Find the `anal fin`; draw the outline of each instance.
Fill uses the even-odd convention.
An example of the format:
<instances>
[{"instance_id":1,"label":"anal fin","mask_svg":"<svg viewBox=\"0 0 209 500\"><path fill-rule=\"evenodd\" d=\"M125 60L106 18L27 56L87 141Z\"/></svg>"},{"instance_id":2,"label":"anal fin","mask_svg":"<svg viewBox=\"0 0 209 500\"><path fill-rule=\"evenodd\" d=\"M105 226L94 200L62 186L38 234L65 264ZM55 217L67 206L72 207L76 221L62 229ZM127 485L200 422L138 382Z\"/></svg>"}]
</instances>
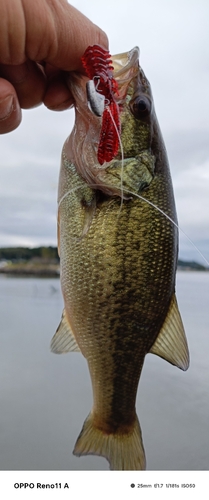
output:
<instances>
[{"instance_id":1,"label":"anal fin","mask_svg":"<svg viewBox=\"0 0 209 500\"><path fill-rule=\"evenodd\" d=\"M50 347L52 352L58 354L70 352L80 352L80 350L77 343L70 326L66 315L65 309L64 308L62 316L61 321L57 329L55 334L52 339Z\"/></svg>"},{"instance_id":2,"label":"anal fin","mask_svg":"<svg viewBox=\"0 0 209 500\"><path fill-rule=\"evenodd\" d=\"M189 368L189 354L187 342L184 329L177 302L175 292L172 297L169 309L166 318L158 336L155 342L149 352L157 355L163 358L172 364L176 366L185 371Z\"/></svg>"}]
</instances>

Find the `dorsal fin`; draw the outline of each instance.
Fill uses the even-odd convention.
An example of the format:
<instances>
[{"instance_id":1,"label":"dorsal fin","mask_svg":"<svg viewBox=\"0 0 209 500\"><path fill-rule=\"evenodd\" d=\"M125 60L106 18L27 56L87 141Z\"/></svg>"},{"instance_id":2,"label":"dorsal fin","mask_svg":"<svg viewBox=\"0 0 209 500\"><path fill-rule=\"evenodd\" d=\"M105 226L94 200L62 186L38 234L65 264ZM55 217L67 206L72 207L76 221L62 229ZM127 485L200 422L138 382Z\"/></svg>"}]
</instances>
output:
<instances>
[{"instance_id":1,"label":"dorsal fin","mask_svg":"<svg viewBox=\"0 0 209 500\"><path fill-rule=\"evenodd\" d=\"M187 342L184 329L177 302L176 297L174 292L166 318L158 336L150 351L149 352L157 355L163 358L172 364L176 366L185 371L189 366L189 354Z\"/></svg>"},{"instance_id":2,"label":"dorsal fin","mask_svg":"<svg viewBox=\"0 0 209 500\"><path fill-rule=\"evenodd\" d=\"M56 331L56 332L51 341L51 351L54 353L58 354L70 352L80 352L80 350L77 343L72 331L66 315L65 309L64 308L62 315L61 321Z\"/></svg>"}]
</instances>

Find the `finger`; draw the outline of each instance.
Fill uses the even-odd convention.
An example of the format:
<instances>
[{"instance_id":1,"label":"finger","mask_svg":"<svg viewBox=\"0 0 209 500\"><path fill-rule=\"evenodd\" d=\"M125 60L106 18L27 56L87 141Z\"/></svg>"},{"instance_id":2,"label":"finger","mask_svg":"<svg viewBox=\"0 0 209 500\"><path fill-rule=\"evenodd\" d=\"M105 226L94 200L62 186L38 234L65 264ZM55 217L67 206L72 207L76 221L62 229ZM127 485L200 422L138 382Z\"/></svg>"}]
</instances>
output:
<instances>
[{"instance_id":1,"label":"finger","mask_svg":"<svg viewBox=\"0 0 209 500\"><path fill-rule=\"evenodd\" d=\"M19 105L18 99L14 88L9 82L1 78L0 79L0 134L8 133L12 131L18 127L21 121L22 116L21 113L21 109Z\"/></svg>"},{"instance_id":2,"label":"finger","mask_svg":"<svg viewBox=\"0 0 209 500\"><path fill-rule=\"evenodd\" d=\"M41 104L45 93L46 87L46 77L44 73L43 68L39 65L31 61L26 61L25 63L18 65L0 65L0 75L8 80L14 87L16 91L21 108L26 109L31 108L37 106Z\"/></svg>"},{"instance_id":3,"label":"finger","mask_svg":"<svg viewBox=\"0 0 209 500\"><path fill-rule=\"evenodd\" d=\"M57 67L62 67L62 69L70 70L83 71L83 67L81 62L81 58L89 45L98 44L108 49L108 40L107 36L99 27L94 24L85 16L72 5L65 5L64 18L63 20L60 16L60 22L58 34L59 38L57 48L57 52L52 63L55 63Z\"/></svg>"},{"instance_id":4,"label":"finger","mask_svg":"<svg viewBox=\"0 0 209 500\"><path fill-rule=\"evenodd\" d=\"M63 70L70 71L76 70L83 71L81 62L81 58L86 49L90 45L97 44L101 45L105 48L108 48L108 40L106 34L73 6L68 4L65 0L49 0L44 3L40 0L35 2L28 2L28 0L22 0L24 7L24 13L26 26L31 28L27 32L27 54L28 58L34 61L45 61Z\"/></svg>"},{"instance_id":5,"label":"finger","mask_svg":"<svg viewBox=\"0 0 209 500\"><path fill-rule=\"evenodd\" d=\"M69 108L74 104L74 100L70 91L65 81L65 75L61 73L57 73L50 78L48 83L46 92L43 101L46 107L52 110L57 111L61 111Z\"/></svg>"}]
</instances>

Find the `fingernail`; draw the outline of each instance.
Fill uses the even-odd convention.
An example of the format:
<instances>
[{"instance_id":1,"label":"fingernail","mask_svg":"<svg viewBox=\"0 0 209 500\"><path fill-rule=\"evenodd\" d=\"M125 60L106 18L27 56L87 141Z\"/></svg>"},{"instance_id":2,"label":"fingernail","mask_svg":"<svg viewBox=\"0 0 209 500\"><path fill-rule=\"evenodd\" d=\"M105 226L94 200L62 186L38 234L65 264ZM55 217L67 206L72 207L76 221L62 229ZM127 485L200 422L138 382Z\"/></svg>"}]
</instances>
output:
<instances>
[{"instance_id":1,"label":"fingernail","mask_svg":"<svg viewBox=\"0 0 209 500\"><path fill-rule=\"evenodd\" d=\"M1 99L0 102L0 121L2 121L8 118L12 112L14 108L14 104L13 97L12 95L9 96L4 99Z\"/></svg>"}]
</instances>

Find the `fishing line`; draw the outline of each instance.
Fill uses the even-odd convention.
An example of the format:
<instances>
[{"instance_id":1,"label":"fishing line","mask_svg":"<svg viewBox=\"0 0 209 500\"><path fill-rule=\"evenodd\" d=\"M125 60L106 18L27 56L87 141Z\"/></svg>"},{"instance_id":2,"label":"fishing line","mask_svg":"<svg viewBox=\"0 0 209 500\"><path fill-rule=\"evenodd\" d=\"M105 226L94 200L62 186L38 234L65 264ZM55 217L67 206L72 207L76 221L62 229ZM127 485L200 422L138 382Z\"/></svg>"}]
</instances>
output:
<instances>
[{"instance_id":1,"label":"fishing line","mask_svg":"<svg viewBox=\"0 0 209 500\"><path fill-rule=\"evenodd\" d=\"M108 105L107 109L109 113L115 129L119 141L121 152L121 173L120 177L121 181L121 199L120 210L118 215L118 217L120 213L122 208L123 202L123 181L124 163L124 151L123 146L119 132L115 121L109 106Z\"/></svg>"},{"instance_id":2,"label":"fishing line","mask_svg":"<svg viewBox=\"0 0 209 500\"><path fill-rule=\"evenodd\" d=\"M206 262L207 266L209 266L209 262L199 249L195 244L180 226L169 216L161 209L149 200L140 195L125 189L125 191L146 202L150 205L157 210L169 220L177 229L181 231L188 240L193 246L200 255L204 260Z\"/></svg>"},{"instance_id":3,"label":"fishing line","mask_svg":"<svg viewBox=\"0 0 209 500\"><path fill-rule=\"evenodd\" d=\"M76 186L76 187L71 189L64 194L59 201L58 206L58 210L60 206L63 201L67 196L73 192L74 192L79 189L83 187L84 187L82 183L81 185Z\"/></svg>"},{"instance_id":4,"label":"fishing line","mask_svg":"<svg viewBox=\"0 0 209 500\"><path fill-rule=\"evenodd\" d=\"M161 209L152 202L141 195L138 194L126 189L127 188L123 188L123 193L125 190L125 192L134 196L149 204L152 208L156 209L159 212L173 224L187 239L203 259L209 268L209 262L203 254L191 239L181 227L167 214ZM83 187L84 187L82 183L82 185L75 186L77 187L71 189L64 194L59 201L58 205L58 209L59 208L64 199L70 194ZM98 184L93 184L89 187L100 189L102 190L102 186L111 187L111 185L107 184L108 185ZM120 211L122 206L123 205L120 205ZM123 200L122 198L122 202L123 204Z\"/></svg>"},{"instance_id":5,"label":"fishing line","mask_svg":"<svg viewBox=\"0 0 209 500\"><path fill-rule=\"evenodd\" d=\"M95 88L97 92L101 93L101 92L98 88L98 87L100 83L100 76L96 75L93 77L93 83L94 81ZM96 83L95 85L95 81L96 79Z\"/></svg>"}]
</instances>

